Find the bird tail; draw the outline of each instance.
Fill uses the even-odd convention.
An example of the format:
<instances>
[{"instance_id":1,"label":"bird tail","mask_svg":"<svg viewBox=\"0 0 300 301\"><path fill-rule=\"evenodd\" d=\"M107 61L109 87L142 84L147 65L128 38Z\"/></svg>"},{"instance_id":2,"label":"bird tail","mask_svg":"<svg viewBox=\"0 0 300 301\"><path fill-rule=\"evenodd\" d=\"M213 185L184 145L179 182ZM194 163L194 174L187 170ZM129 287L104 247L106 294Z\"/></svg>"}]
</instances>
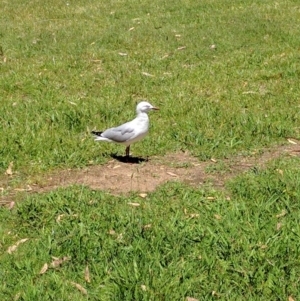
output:
<instances>
[{"instance_id":1,"label":"bird tail","mask_svg":"<svg viewBox=\"0 0 300 301\"><path fill-rule=\"evenodd\" d=\"M104 137L101 136L103 132L97 131L92 131L91 134L93 134L95 139L95 141L108 141L108 139Z\"/></svg>"},{"instance_id":2,"label":"bird tail","mask_svg":"<svg viewBox=\"0 0 300 301\"><path fill-rule=\"evenodd\" d=\"M93 131L90 133L98 137L101 137L101 134L104 132L98 131Z\"/></svg>"},{"instance_id":3,"label":"bird tail","mask_svg":"<svg viewBox=\"0 0 300 301\"><path fill-rule=\"evenodd\" d=\"M91 131L91 134L93 134L95 139L95 141L107 141L111 142L113 141L109 139L102 136L102 133L104 132Z\"/></svg>"}]
</instances>

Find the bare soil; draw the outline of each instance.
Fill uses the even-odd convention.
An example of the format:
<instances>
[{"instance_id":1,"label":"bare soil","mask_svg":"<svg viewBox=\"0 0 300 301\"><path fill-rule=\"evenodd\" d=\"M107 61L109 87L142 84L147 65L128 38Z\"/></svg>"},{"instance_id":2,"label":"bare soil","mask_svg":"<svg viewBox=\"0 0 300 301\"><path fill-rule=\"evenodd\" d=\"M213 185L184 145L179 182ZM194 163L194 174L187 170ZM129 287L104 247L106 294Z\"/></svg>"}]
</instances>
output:
<instances>
[{"instance_id":1,"label":"bare soil","mask_svg":"<svg viewBox=\"0 0 300 301\"><path fill-rule=\"evenodd\" d=\"M114 194L125 194L132 191L144 192L144 193L155 190L158 186L168 181L180 181L193 186L198 186L209 183L213 187L217 189L224 189L225 182L241 173L245 172L254 167L263 167L269 160L284 156L300 156L300 142L293 139L289 139L290 144L276 147L266 150L262 153L251 156L237 156L223 160L213 160L201 162L186 152L180 152L171 154L161 157L152 157L148 160L144 160L140 158L132 158L127 163L124 157L115 157L105 165L97 166L90 166L83 169L74 169L62 170L41 176L36 182L27 182L24 186L16 188L10 188L8 177L0 182L0 188L2 192L0 199L0 203L8 203L15 200L18 194L24 197L24 194L31 193L40 193L50 191L60 187L65 187L76 184L79 185L84 185L96 190L103 190L108 191Z\"/></svg>"}]
</instances>

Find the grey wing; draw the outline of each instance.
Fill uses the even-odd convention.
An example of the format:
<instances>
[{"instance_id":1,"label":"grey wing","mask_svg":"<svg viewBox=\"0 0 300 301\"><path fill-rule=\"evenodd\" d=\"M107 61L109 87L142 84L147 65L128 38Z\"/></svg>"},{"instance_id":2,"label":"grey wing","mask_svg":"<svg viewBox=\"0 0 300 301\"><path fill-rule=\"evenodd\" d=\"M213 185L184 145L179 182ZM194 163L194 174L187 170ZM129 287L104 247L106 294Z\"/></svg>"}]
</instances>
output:
<instances>
[{"instance_id":1,"label":"grey wing","mask_svg":"<svg viewBox=\"0 0 300 301\"><path fill-rule=\"evenodd\" d=\"M117 127L108 129L101 134L101 136L109 139L116 142L122 143L127 141L133 138L135 134L134 133L134 128L127 123L124 124Z\"/></svg>"}]
</instances>

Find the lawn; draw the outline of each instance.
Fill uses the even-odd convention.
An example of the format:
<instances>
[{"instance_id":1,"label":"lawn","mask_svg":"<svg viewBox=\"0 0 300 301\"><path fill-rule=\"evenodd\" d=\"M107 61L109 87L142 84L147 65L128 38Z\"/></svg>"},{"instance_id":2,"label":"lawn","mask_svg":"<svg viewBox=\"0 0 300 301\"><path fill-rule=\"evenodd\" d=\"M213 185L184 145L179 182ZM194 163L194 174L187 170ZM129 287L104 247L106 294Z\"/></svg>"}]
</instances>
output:
<instances>
[{"instance_id":1,"label":"lawn","mask_svg":"<svg viewBox=\"0 0 300 301\"><path fill-rule=\"evenodd\" d=\"M150 135L130 149L134 156L151 158L186 150L200 162L213 158L220 161L237 156L248 156L286 143L289 138L300 139L299 95L299 64L300 6L298 1L229 1L225 0L201 1L96 1L28 1L12 0L1 3L0 34L0 174L1 192L4 196L9 189L53 171L107 164L113 154L124 154L124 147L106 143L95 143L90 134L92 129L102 130L133 118L136 103L145 98L161 111L151 114ZM0 207L0 299L5 300L187 300L296 300L300 298L299 269L299 157L283 156L265 165L239 175L227 182L223 191L210 186L191 187L182 183L168 182L143 198L136 192L119 196L81 186L73 186L23 197L11 211L6 207ZM13 161L13 175L3 175ZM16 250L7 252L15 244Z\"/></svg>"}]
</instances>

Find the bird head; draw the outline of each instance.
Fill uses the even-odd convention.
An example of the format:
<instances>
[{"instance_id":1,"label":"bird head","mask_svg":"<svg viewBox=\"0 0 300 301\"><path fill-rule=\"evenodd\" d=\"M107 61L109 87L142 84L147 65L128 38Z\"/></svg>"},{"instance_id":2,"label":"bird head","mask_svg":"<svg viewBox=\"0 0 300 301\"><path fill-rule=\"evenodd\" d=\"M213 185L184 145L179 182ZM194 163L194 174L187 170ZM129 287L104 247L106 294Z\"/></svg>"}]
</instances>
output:
<instances>
[{"instance_id":1,"label":"bird head","mask_svg":"<svg viewBox=\"0 0 300 301\"><path fill-rule=\"evenodd\" d=\"M136 108L136 110L137 114L142 113L146 113L150 111L151 110L159 110L159 108L155 107L148 102L147 101L143 101L139 103L138 104Z\"/></svg>"}]
</instances>

